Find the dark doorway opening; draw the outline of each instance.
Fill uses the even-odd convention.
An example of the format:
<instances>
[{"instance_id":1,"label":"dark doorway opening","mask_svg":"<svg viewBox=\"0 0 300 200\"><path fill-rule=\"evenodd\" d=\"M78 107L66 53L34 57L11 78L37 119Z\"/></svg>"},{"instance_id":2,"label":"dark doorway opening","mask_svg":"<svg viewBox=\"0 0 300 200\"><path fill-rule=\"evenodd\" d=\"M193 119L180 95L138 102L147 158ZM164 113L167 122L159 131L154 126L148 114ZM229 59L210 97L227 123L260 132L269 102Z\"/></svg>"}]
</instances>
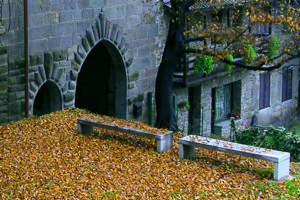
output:
<instances>
[{"instance_id":1,"label":"dark doorway opening","mask_svg":"<svg viewBox=\"0 0 300 200\"><path fill-rule=\"evenodd\" d=\"M57 86L53 82L49 81L47 81L47 82L43 84L41 88L39 90L35 98L33 108L33 115L38 116L48 114L52 112L57 111L62 109L62 100L60 92Z\"/></svg>"},{"instance_id":2,"label":"dark doorway opening","mask_svg":"<svg viewBox=\"0 0 300 200\"><path fill-rule=\"evenodd\" d=\"M126 110L127 82L125 69L122 58L116 48L108 41L101 41L90 52L82 65L81 70L78 76L75 100L75 106L79 108L86 109L94 113L122 118L126 118Z\"/></svg>"},{"instance_id":3,"label":"dark doorway opening","mask_svg":"<svg viewBox=\"0 0 300 200\"><path fill-rule=\"evenodd\" d=\"M198 135L203 135L203 108L201 102L201 85L197 86L189 88L189 102L190 106L189 113L189 134Z\"/></svg>"}]
</instances>

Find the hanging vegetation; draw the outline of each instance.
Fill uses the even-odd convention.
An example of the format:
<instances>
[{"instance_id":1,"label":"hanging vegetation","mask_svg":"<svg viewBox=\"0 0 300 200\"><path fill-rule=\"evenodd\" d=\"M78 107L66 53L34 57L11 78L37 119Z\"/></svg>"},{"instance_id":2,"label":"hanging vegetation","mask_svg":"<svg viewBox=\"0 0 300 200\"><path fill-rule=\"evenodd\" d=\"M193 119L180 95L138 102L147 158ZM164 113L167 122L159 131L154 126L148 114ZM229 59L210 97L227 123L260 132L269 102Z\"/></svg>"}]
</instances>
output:
<instances>
[{"instance_id":1,"label":"hanging vegetation","mask_svg":"<svg viewBox=\"0 0 300 200\"><path fill-rule=\"evenodd\" d=\"M214 68L213 61L213 60L212 56L204 55L199 55L194 62L194 72L195 74L204 73L208 74L212 72Z\"/></svg>"}]
</instances>

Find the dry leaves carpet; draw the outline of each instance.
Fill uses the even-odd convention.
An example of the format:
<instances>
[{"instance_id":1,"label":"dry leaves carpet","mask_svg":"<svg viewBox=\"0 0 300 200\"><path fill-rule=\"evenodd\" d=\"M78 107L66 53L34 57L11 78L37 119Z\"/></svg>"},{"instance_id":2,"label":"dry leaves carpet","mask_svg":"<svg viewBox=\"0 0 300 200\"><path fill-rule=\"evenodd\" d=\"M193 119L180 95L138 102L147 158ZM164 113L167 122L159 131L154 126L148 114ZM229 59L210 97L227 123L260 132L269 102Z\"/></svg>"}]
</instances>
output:
<instances>
[{"instance_id":1,"label":"dry leaves carpet","mask_svg":"<svg viewBox=\"0 0 300 200\"><path fill-rule=\"evenodd\" d=\"M77 134L77 119L85 116L87 112L77 109L71 109L53 113L42 117L26 119L0 127L0 191L1 199L272 199L299 199L299 164L292 163L291 175L298 177L289 184L285 182L277 182L269 181L272 176L272 167L270 163L222 153L217 153L199 149L197 160L179 160L178 155L178 147L177 142L181 134L176 132L174 139L175 146L173 150L160 154L155 151L155 140L148 139L99 129L92 135L85 136Z\"/></svg>"}]
</instances>

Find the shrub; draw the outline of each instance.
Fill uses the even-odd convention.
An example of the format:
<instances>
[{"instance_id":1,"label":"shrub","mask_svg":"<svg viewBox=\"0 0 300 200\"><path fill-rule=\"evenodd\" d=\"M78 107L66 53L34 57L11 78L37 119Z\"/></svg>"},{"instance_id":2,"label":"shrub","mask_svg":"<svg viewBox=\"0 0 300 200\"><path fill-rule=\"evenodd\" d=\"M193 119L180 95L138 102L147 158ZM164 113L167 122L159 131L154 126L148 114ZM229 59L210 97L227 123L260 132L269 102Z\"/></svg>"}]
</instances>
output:
<instances>
[{"instance_id":1,"label":"shrub","mask_svg":"<svg viewBox=\"0 0 300 200\"><path fill-rule=\"evenodd\" d=\"M288 152L290 152L292 157L296 159L299 159L300 154L300 150L299 146L300 144L300 137L297 135L293 133L288 131L283 127L275 127L271 126L269 127L246 127L246 128L242 130L238 130L236 137L237 142L244 144L261 147L271 149Z\"/></svg>"},{"instance_id":2,"label":"shrub","mask_svg":"<svg viewBox=\"0 0 300 200\"><path fill-rule=\"evenodd\" d=\"M204 55L199 55L194 62L194 73L197 74L203 72L201 73L206 73L208 74L213 71L214 67L213 63L213 59L212 56Z\"/></svg>"}]
</instances>

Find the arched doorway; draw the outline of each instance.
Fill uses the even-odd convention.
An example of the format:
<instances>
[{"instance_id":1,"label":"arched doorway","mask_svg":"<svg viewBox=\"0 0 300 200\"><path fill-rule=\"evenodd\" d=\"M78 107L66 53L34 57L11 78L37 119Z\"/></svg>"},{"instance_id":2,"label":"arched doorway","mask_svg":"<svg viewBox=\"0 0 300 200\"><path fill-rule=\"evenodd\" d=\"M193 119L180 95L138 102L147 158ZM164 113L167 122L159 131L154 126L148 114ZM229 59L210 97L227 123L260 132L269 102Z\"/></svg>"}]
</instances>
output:
<instances>
[{"instance_id":1,"label":"arched doorway","mask_svg":"<svg viewBox=\"0 0 300 200\"><path fill-rule=\"evenodd\" d=\"M127 90L127 83L125 67L122 57L114 45L108 41L102 40L92 49L86 58L82 66L78 76L77 83L75 101L75 107L86 109L94 113L118 117L119 118L126 118Z\"/></svg>"},{"instance_id":2,"label":"arched doorway","mask_svg":"<svg viewBox=\"0 0 300 200\"><path fill-rule=\"evenodd\" d=\"M48 114L52 112L57 111L62 109L62 99L61 94L58 87L57 88L56 84L51 81L46 81L39 90L35 98L33 106L33 115L38 116Z\"/></svg>"}]
</instances>

